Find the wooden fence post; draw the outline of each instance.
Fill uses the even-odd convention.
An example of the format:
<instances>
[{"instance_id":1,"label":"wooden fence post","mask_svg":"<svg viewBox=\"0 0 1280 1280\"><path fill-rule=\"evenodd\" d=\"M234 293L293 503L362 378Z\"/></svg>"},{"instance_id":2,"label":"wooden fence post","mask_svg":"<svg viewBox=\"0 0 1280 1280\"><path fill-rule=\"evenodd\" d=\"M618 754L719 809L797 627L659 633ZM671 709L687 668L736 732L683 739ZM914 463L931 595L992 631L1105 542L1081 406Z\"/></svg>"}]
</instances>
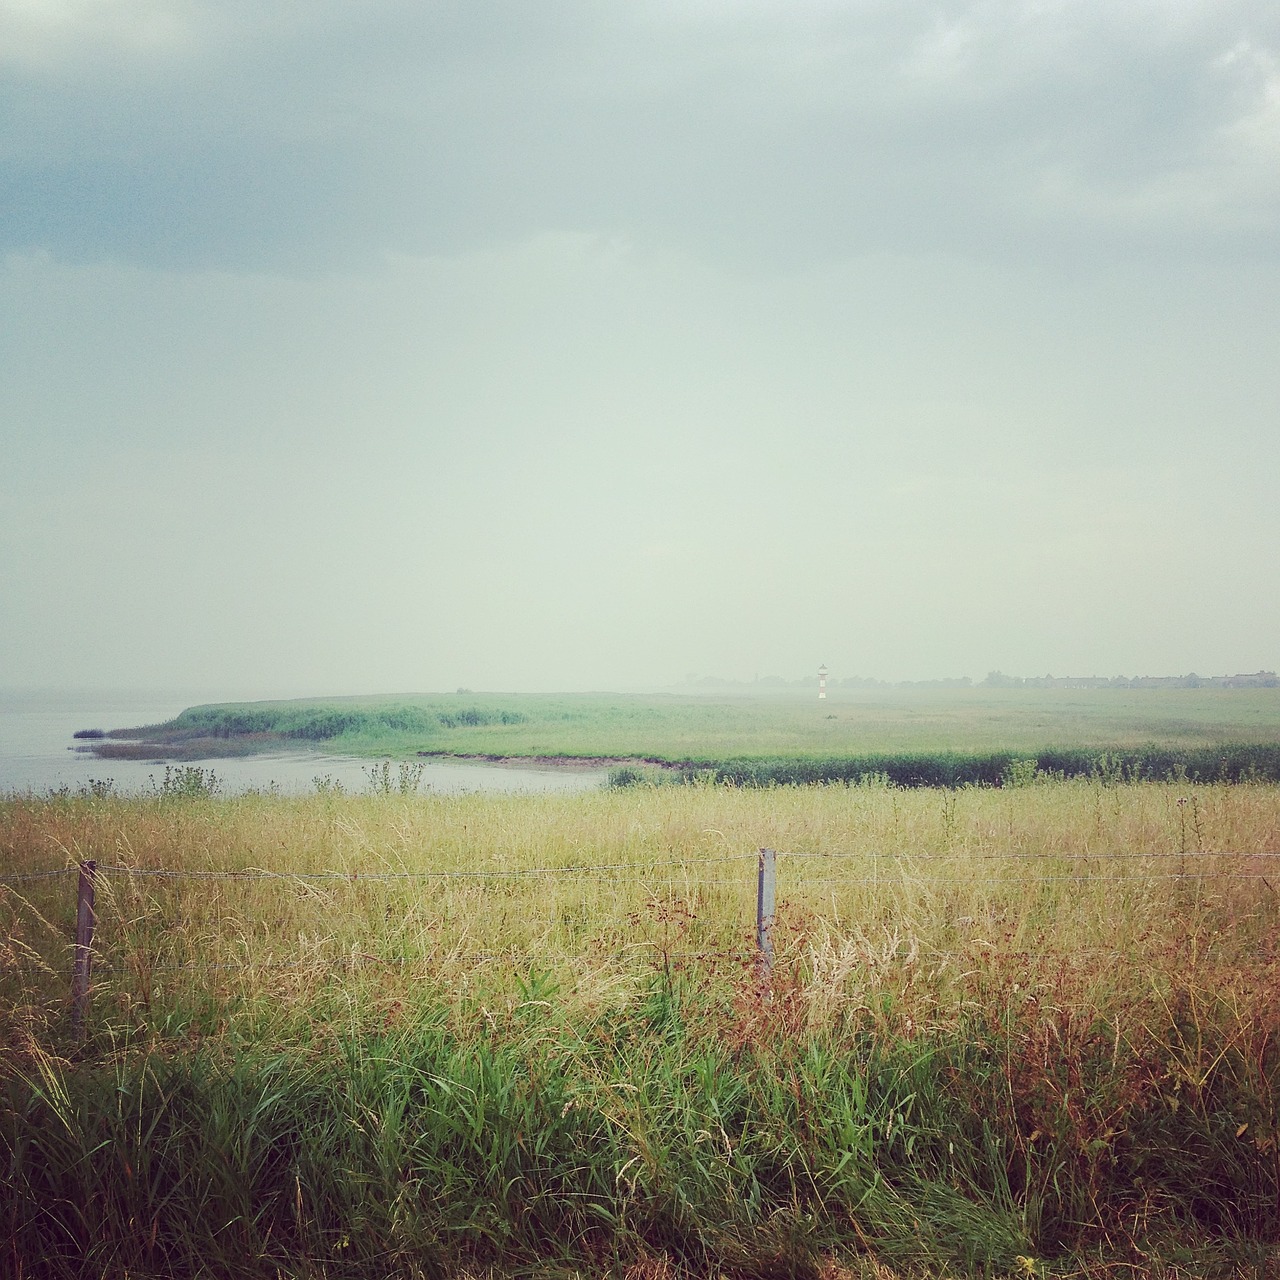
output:
<instances>
[{"instance_id":1,"label":"wooden fence post","mask_svg":"<svg viewBox=\"0 0 1280 1280\"><path fill-rule=\"evenodd\" d=\"M773 959L772 927L774 922L776 893L776 854L773 849L761 848L759 852L757 898L757 944L761 973L766 976L772 973Z\"/></svg>"},{"instance_id":2,"label":"wooden fence post","mask_svg":"<svg viewBox=\"0 0 1280 1280\"><path fill-rule=\"evenodd\" d=\"M88 1009L93 937L95 922L95 888L96 860L81 861L77 893L76 934L72 983L72 1003L71 1014L72 1028L77 1034L82 1030Z\"/></svg>"}]
</instances>

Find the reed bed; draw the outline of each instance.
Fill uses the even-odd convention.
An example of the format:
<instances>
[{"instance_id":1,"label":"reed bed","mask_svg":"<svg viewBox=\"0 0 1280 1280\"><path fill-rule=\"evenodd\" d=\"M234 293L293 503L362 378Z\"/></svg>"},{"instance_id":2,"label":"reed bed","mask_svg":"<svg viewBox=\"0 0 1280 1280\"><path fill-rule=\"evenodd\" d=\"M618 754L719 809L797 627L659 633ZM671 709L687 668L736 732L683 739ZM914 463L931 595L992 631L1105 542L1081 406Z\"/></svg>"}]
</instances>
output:
<instances>
[{"instance_id":1,"label":"reed bed","mask_svg":"<svg viewBox=\"0 0 1280 1280\"><path fill-rule=\"evenodd\" d=\"M0 802L0 882L5 949L0 960L0 1148L7 1163L5 1266L16 1275L294 1275L629 1274L631 1280L671 1275L1148 1274L1264 1273L1280 1228L1280 1152L1276 1124L1280 786L1105 783L1097 779L949 791L871 785L752 789L706 785L547 796L13 797ZM100 863L93 1003L83 1039L72 1038L65 1019L75 879L42 875L91 857ZM755 852L779 850L774 972L763 974L754 955Z\"/></svg>"}]
</instances>

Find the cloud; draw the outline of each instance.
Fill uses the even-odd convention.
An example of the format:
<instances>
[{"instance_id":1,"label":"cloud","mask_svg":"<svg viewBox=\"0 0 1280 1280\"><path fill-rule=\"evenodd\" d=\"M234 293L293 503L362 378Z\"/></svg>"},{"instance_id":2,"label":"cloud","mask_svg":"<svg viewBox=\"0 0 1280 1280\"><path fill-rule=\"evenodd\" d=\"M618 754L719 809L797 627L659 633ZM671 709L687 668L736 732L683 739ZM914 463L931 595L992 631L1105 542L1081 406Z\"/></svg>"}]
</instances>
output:
<instances>
[{"instance_id":1,"label":"cloud","mask_svg":"<svg viewBox=\"0 0 1280 1280\"><path fill-rule=\"evenodd\" d=\"M379 260L388 253L441 254L553 232L599 234L769 269L871 252L955 251L987 257L1074 252L1081 243L1128 252L1192 245L1216 254L1267 252L1277 222L1277 80L1280 16L1262 0L1049 3L1044 0L967 0L950 3L603 5L576 0L345 4L51 3L9 2L0 11L0 93L9 126L3 154L0 248L45 250L70 260L120 259L161 266L313 272Z\"/></svg>"},{"instance_id":2,"label":"cloud","mask_svg":"<svg viewBox=\"0 0 1280 1280\"><path fill-rule=\"evenodd\" d=\"M625 4L564 0L222 0L0 0L0 665L12 679L211 679L260 688L550 687L669 679L688 671L804 671L819 662L889 677L1004 670L1198 670L1274 665L1277 600L1262 589L1274 545L1280 192L1280 9L1248 0L639 0Z\"/></svg>"},{"instance_id":3,"label":"cloud","mask_svg":"<svg viewBox=\"0 0 1280 1280\"><path fill-rule=\"evenodd\" d=\"M56 76L73 67L100 65L105 58L126 58L135 63L169 57L192 46L201 14L194 6L163 0L6 0L0 7L0 59L11 65Z\"/></svg>"}]
</instances>

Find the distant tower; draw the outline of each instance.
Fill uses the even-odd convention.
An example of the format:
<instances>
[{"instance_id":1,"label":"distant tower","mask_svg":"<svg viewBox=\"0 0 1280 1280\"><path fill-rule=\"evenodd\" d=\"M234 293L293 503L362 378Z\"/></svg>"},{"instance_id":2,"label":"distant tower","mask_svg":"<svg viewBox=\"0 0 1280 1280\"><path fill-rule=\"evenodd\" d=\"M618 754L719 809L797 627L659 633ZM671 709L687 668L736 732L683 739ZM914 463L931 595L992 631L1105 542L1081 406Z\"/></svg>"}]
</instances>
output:
<instances>
[{"instance_id":1,"label":"distant tower","mask_svg":"<svg viewBox=\"0 0 1280 1280\"><path fill-rule=\"evenodd\" d=\"M828 673L828 669L825 664L820 666L818 674L819 678L819 700L825 700L827 696L826 689L826 681Z\"/></svg>"}]
</instances>

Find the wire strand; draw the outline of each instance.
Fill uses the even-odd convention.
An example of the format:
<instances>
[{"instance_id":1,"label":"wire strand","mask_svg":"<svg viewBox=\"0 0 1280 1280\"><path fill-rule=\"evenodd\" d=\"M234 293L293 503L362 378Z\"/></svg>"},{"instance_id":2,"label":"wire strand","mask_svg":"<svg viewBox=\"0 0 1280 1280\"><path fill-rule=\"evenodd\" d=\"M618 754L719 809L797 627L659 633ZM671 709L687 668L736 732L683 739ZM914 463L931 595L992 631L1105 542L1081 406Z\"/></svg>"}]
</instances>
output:
<instances>
[{"instance_id":1,"label":"wire strand","mask_svg":"<svg viewBox=\"0 0 1280 1280\"><path fill-rule=\"evenodd\" d=\"M506 869L390 872L341 871L333 870L318 872L284 872L258 868L225 871L172 868L147 868L116 864L98 864L98 873L168 878L247 880L382 882L449 879L513 879L543 876L575 875L588 877L602 872L610 874L625 870L644 870L662 873L674 867L755 861L758 855L753 853L678 859L660 863L646 862L604 863L549 867Z\"/></svg>"},{"instance_id":2,"label":"wire strand","mask_svg":"<svg viewBox=\"0 0 1280 1280\"><path fill-rule=\"evenodd\" d=\"M58 878L78 873L79 867L65 867L60 869L29 873L19 873L10 875L0 876L0 886L9 885L47 879Z\"/></svg>"}]
</instances>

